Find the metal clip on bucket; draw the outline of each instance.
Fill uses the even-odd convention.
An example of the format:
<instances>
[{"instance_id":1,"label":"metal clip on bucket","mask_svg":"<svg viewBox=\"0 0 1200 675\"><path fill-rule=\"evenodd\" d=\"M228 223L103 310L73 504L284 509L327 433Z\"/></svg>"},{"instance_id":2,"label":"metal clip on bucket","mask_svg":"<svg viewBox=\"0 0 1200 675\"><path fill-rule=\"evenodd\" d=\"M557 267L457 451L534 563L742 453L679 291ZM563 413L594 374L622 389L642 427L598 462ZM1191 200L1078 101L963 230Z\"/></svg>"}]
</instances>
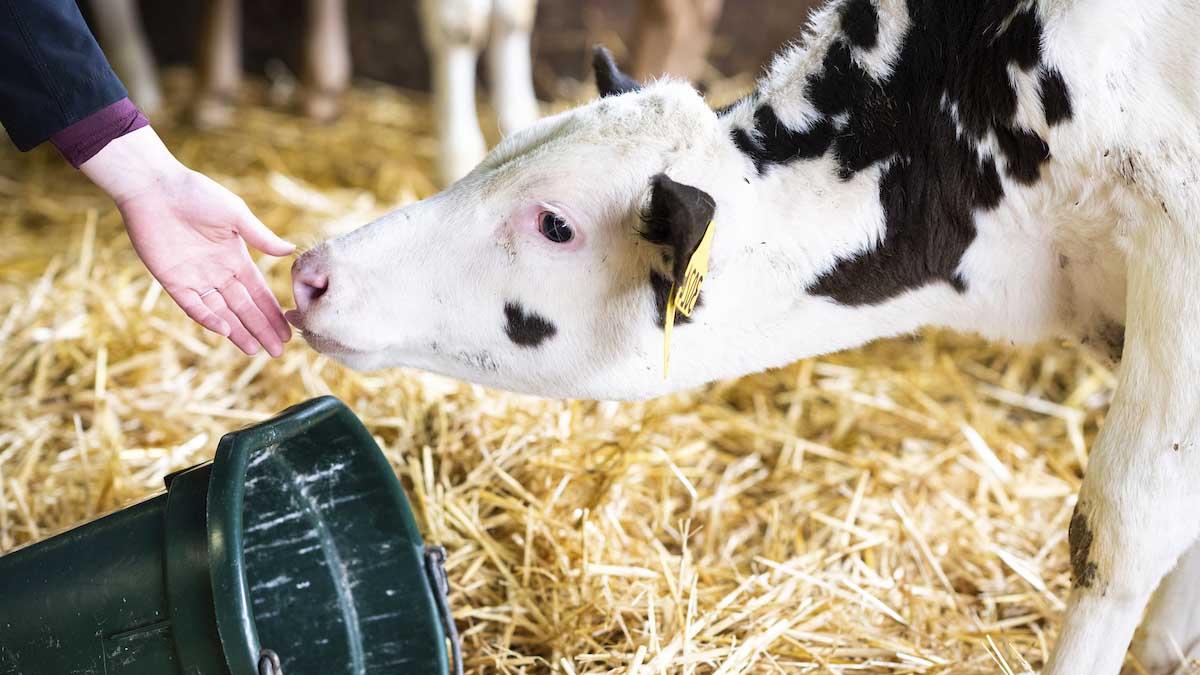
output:
<instances>
[{"instance_id":1,"label":"metal clip on bucket","mask_svg":"<svg viewBox=\"0 0 1200 675\"><path fill-rule=\"evenodd\" d=\"M59 675L67 672L106 675L357 675L392 673L448 673L445 596L427 565L424 547L403 491L386 459L360 421L337 399L325 397L291 408L269 421L224 436L213 461L170 476L167 492L0 558L0 675Z\"/></svg>"}]
</instances>

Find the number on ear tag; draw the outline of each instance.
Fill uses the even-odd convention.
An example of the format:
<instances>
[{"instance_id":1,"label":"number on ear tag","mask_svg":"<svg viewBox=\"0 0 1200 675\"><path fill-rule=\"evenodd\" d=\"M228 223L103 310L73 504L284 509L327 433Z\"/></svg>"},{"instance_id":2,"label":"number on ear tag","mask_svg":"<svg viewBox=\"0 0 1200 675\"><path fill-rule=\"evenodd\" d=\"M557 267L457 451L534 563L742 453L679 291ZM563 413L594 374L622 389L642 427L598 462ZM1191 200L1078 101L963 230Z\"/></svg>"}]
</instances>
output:
<instances>
[{"instance_id":1,"label":"number on ear tag","mask_svg":"<svg viewBox=\"0 0 1200 675\"><path fill-rule=\"evenodd\" d=\"M702 238L692 255L685 270L683 286L674 293L675 306L679 312L686 316L690 316L699 298L700 288L709 268L709 260L714 230L713 222L710 221Z\"/></svg>"},{"instance_id":2,"label":"number on ear tag","mask_svg":"<svg viewBox=\"0 0 1200 675\"><path fill-rule=\"evenodd\" d=\"M709 261L714 230L714 222L710 221L702 238L689 260L685 269L683 286L679 287L673 284L667 300L666 313L664 320L664 379L668 378L669 368L671 335L676 311L690 317L699 298L700 288L709 270Z\"/></svg>"}]
</instances>

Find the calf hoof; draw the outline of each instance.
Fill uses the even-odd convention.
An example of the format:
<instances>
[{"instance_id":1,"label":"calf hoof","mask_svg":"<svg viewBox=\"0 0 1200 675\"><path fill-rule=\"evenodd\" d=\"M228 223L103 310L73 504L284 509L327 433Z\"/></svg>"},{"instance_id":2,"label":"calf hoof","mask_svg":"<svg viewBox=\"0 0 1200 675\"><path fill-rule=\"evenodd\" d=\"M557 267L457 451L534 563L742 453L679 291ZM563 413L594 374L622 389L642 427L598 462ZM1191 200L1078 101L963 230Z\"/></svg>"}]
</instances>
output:
<instances>
[{"instance_id":1,"label":"calf hoof","mask_svg":"<svg viewBox=\"0 0 1200 675\"><path fill-rule=\"evenodd\" d=\"M304 114L310 119L324 123L334 122L342 113L341 92L316 91L309 91L304 94L303 107Z\"/></svg>"},{"instance_id":2,"label":"calf hoof","mask_svg":"<svg viewBox=\"0 0 1200 675\"><path fill-rule=\"evenodd\" d=\"M202 129L216 129L228 127L232 124L234 115L234 108L232 96L227 94L210 93L201 95L195 105L193 116L195 125Z\"/></svg>"}]
</instances>

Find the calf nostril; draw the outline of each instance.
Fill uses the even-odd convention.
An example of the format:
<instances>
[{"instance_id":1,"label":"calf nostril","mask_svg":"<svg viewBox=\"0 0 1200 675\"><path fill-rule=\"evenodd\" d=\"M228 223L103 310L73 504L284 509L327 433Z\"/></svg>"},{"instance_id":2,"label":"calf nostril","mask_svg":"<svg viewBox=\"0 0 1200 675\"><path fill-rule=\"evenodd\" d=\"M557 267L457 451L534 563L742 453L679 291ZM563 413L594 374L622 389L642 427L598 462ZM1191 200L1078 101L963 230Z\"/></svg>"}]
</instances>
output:
<instances>
[{"instance_id":1,"label":"calf nostril","mask_svg":"<svg viewBox=\"0 0 1200 675\"><path fill-rule=\"evenodd\" d=\"M311 300L315 300L321 297L328 289L328 276L322 275L311 279L301 280L305 286Z\"/></svg>"},{"instance_id":2,"label":"calf nostril","mask_svg":"<svg viewBox=\"0 0 1200 675\"><path fill-rule=\"evenodd\" d=\"M302 258L293 266L293 291L297 308L302 312L306 311L329 290L329 274L319 269L315 269L316 265Z\"/></svg>"}]
</instances>

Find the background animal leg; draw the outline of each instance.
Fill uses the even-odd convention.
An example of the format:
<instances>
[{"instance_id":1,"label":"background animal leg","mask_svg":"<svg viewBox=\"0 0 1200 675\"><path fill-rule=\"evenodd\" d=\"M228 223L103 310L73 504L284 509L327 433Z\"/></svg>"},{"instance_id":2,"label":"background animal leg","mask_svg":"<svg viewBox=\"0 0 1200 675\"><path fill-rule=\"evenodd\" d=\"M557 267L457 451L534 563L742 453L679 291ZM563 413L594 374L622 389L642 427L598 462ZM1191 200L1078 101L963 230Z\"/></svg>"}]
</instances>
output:
<instances>
[{"instance_id":1,"label":"background animal leg","mask_svg":"<svg viewBox=\"0 0 1200 675\"><path fill-rule=\"evenodd\" d=\"M347 14L344 0L308 0L307 32L305 46L304 111L309 117L322 121L331 121L340 114L340 99L349 85L352 69Z\"/></svg>"},{"instance_id":2,"label":"background animal leg","mask_svg":"<svg viewBox=\"0 0 1200 675\"><path fill-rule=\"evenodd\" d=\"M131 99L147 116L151 116L161 107L162 97L156 62L150 48L136 0L91 0L95 22L100 41L109 60L128 91Z\"/></svg>"},{"instance_id":3,"label":"background animal leg","mask_svg":"<svg viewBox=\"0 0 1200 675\"><path fill-rule=\"evenodd\" d=\"M200 47L199 64L199 93L194 114L197 125L206 128L225 127L232 121L233 103L241 84L242 75L241 50L241 6L239 0L209 0Z\"/></svg>"},{"instance_id":4,"label":"background animal leg","mask_svg":"<svg viewBox=\"0 0 1200 675\"><path fill-rule=\"evenodd\" d=\"M538 108L532 82L531 37L537 5L536 0L495 0L492 15L492 27L488 51L489 71L492 82L492 99L496 111L501 132L506 135L532 124L539 116Z\"/></svg>"},{"instance_id":5,"label":"background animal leg","mask_svg":"<svg viewBox=\"0 0 1200 675\"><path fill-rule=\"evenodd\" d=\"M486 146L479 125L475 105L476 62L490 22L491 0L422 0L421 7L424 33L432 70L431 84L440 150L437 164L442 181L448 185L468 173L484 157Z\"/></svg>"}]
</instances>

